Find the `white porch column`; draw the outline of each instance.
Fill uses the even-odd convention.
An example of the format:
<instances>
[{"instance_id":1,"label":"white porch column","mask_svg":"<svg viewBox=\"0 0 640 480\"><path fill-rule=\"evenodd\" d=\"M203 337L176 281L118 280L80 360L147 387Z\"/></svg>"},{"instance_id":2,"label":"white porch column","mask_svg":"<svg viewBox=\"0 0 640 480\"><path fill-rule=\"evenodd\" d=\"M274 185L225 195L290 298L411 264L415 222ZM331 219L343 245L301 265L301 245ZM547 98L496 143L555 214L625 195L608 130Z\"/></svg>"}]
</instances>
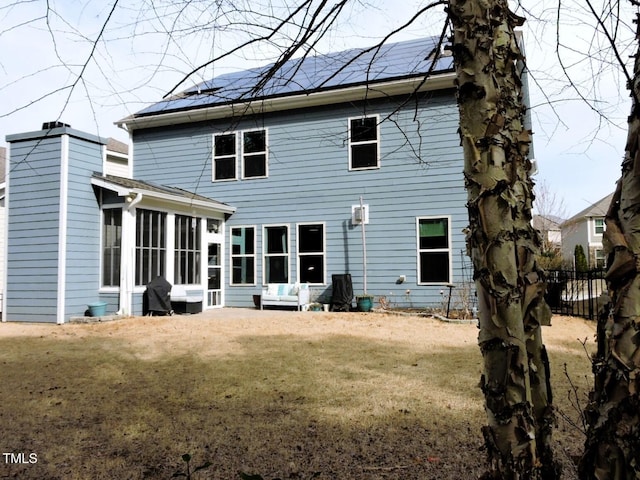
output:
<instances>
[{"instance_id":1,"label":"white porch column","mask_svg":"<svg viewBox=\"0 0 640 480\"><path fill-rule=\"evenodd\" d=\"M122 222L121 251L120 282L119 301L120 307L119 312L123 315L132 315L133 311L133 292L135 284L135 258L136 236L136 210L135 205L142 200L142 193L127 195L127 203L123 209Z\"/></svg>"}]
</instances>

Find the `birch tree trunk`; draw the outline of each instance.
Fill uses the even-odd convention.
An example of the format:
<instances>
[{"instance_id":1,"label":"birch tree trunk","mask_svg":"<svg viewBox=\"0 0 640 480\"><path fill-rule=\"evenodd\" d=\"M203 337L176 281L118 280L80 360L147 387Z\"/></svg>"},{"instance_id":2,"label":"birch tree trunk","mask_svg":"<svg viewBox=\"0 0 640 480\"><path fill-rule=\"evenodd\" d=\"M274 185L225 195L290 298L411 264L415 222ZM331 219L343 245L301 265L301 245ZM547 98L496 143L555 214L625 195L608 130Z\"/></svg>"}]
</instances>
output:
<instances>
[{"instance_id":1,"label":"birch tree trunk","mask_svg":"<svg viewBox=\"0 0 640 480\"><path fill-rule=\"evenodd\" d=\"M580 478L584 480L640 480L640 272L638 268L640 256L640 46L635 58L633 82L631 86L632 106L621 176L605 219L606 230L602 241L609 255L607 278L610 301L598 320L598 346L597 353L593 360L594 386L586 412L588 428L584 454L579 467Z\"/></svg>"},{"instance_id":2,"label":"birch tree trunk","mask_svg":"<svg viewBox=\"0 0 640 480\"><path fill-rule=\"evenodd\" d=\"M540 325L550 324L550 310L543 298L544 290L543 276L535 261L542 242L531 224L533 184L530 178L531 162L527 159L532 133L524 128L525 112L517 63L523 60L513 29L525 21L509 11L506 0L449 0L449 15L454 26L453 51L456 66L461 139L465 160L464 171L468 196L469 231L467 246L474 265L474 276L479 300L480 346L484 361L484 371L481 382L488 422L483 432L492 468L489 478L510 479L558 479L561 471L553 459L550 442L554 418L547 357L542 342Z\"/></svg>"}]
</instances>

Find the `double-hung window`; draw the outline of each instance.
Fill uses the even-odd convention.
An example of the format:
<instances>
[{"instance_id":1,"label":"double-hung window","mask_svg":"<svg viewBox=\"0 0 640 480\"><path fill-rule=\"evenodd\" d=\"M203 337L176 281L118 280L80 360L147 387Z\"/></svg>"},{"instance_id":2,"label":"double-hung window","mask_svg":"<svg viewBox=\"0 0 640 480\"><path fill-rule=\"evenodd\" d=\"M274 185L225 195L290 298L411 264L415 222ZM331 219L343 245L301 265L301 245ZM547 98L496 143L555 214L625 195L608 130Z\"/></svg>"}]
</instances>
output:
<instances>
[{"instance_id":1,"label":"double-hung window","mask_svg":"<svg viewBox=\"0 0 640 480\"><path fill-rule=\"evenodd\" d=\"M601 235L604 233L605 229L605 225L604 218L594 218L594 233L597 235Z\"/></svg>"},{"instance_id":2,"label":"double-hung window","mask_svg":"<svg viewBox=\"0 0 640 480\"><path fill-rule=\"evenodd\" d=\"M316 224L299 224L297 228L299 279L300 283L325 284L325 257L324 224L318 223Z\"/></svg>"},{"instance_id":3,"label":"double-hung window","mask_svg":"<svg viewBox=\"0 0 640 480\"><path fill-rule=\"evenodd\" d=\"M378 116L367 116L369 117L349 118L349 166L350 170L375 168L379 167L379 121Z\"/></svg>"},{"instance_id":4,"label":"double-hung window","mask_svg":"<svg viewBox=\"0 0 640 480\"><path fill-rule=\"evenodd\" d=\"M122 208L103 209L102 238L102 287L118 287L120 283L121 248L122 228Z\"/></svg>"},{"instance_id":5,"label":"double-hung window","mask_svg":"<svg viewBox=\"0 0 640 480\"><path fill-rule=\"evenodd\" d=\"M449 218L417 218L418 256L418 274L419 284L440 283L449 283L451 272L451 248L449 226Z\"/></svg>"},{"instance_id":6,"label":"double-hung window","mask_svg":"<svg viewBox=\"0 0 640 480\"><path fill-rule=\"evenodd\" d=\"M232 273L231 284L236 285L255 285L255 235L256 230L255 227L231 227L231 251Z\"/></svg>"},{"instance_id":7,"label":"double-hung window","mask_svg":"<svg viewBox=\"0 0 640 480\"><path fill-rule=\"evenodd\" d=\"M144 286L158 276L164 276L166 269L166 213L142 209L136 209L136 260L135 285L140 286Z\"/></svg>"},{"instance_id":8,"label":"double-hung window","mask_svg":"<svg viewBox=\"0 0 640 480\"><path fill-rule=\"evenodd\" d=\"M268 157L267 152L267 133L265 129L260 130L244 131L242 134L242 164L243 178L266 177L268 173L267 168Z\"/></svg>"},{"instance_id":9,"label":"double-hung window","mask_svg":"<svg viewBox=\"0 0 640 480\"><path fill-rule=\"evenodd\" d=\"M175 215L174 278L174 283L181 285L192 285L200 283L201 259L201 222L200 218L181 215Z\"/></svg>"},{"instance_id":10,"label":"double-hung window","mask_svg":"<svg viewBox=\"0 0 640 480\"><path fill-rule=\"evenodd\" d=\"M213 181L230 180L236 180L237 141L235 132L228 134L214 135L213 171Z\"/></svg>"},{"instance_id":11,"label":"double-hung window","mask_svg":"<svg viewBox=\"0 0 640 480\"><path fill-rule=\"evenodd\" d=\"M276 226L264 226L263 241L264 257L263 261L264 269L264 284L275 283L288 283L289 277L289 265L288 226L284 225Z\"/></svg>"}]
</instances>

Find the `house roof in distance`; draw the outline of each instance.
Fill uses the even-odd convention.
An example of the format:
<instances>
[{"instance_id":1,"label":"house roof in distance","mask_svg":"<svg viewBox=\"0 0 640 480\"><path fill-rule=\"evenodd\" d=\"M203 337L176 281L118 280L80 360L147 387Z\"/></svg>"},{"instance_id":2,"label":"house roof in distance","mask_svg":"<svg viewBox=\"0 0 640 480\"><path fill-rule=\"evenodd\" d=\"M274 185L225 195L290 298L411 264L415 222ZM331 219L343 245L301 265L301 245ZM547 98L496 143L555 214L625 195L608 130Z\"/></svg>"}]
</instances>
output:
<instances>
[{"instance_id":1,"label":"house roof in distance","mask_svg":"<svg viewBox=\"0 0 640 480\"><path fill-rule=\"evenodd\" d=\"M116 139L111 137L107 138L107 151L113 152L125 155L129 154L128 153L128 146L127 144Z\"/></svg>"},{"instance_id":2,"label":"house roof in distance","mask_svg":"<svg viewBox=\"0 0 640 480\"><path fill-rule=\"evenodd\" d=\"M603 217L606 215L614 193L610 193L610 194L597 201L570 218L564 224L575 223L583 218L596 217Z\"/></svg>"},{"instance_id":3,"label":"house roof in distance","mask_svg":"<svg viewBox=\"0 0 640 480\"><path fill-rule=\"evenodd\" d=\"M218 76L154 104L116 123L129 127L156 126L143 118L220 107L261 102L261 113L265 108L264 104L274 99L290 99L287 106L275 107L272 103L268 108L272 110L341 102L387 95L412 93L417 90L453 87L453 57L441 48L437 56L439 37L428 37L403 42L387 43L368 48L359 48L338 52L288 60L281 65L273 64ZM251 111L237 110L235 114L257 113L253 107ZM302 103L294 103L291 98L304 97ZM320 101L314 104L314 95L323 94ZM345 95L344 90L350 90L351 94ZM225 115L229 117L229 111L225 109Z\"/></svg>"}]
</instances>

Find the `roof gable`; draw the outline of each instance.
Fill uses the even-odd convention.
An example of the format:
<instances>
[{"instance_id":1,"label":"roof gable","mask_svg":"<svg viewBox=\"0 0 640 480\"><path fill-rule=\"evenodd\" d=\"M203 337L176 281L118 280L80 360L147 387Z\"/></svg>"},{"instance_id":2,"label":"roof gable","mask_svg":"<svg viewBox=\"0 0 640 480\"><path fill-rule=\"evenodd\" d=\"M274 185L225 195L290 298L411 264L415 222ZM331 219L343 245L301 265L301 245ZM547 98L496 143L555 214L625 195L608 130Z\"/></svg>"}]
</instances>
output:
<instances>
[{"instance_id":1,"label":"roof gable","mask_svg":"<svg viewBox=\"0 0 640 480\"><path fill-rule=\"evenodd\" d=\"M612 193L592 204L567 220L565 223L568 224L577 222L584 218L595 217L604 217L608 210L614 193Z\"/></svg>"}]
</instances>

